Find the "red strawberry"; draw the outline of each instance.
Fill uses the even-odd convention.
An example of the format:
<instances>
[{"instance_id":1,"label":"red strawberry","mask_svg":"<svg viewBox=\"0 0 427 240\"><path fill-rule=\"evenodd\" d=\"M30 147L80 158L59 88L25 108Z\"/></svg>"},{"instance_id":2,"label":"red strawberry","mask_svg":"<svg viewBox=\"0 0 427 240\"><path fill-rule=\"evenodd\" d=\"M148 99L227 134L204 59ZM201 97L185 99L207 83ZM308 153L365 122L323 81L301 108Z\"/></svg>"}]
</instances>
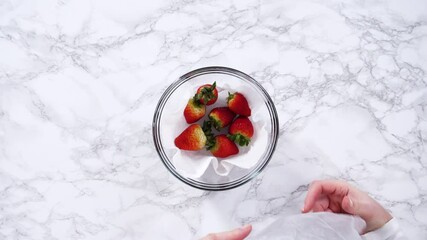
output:
<instances>
[{"instance_id":1,"label":"red strawberry","mask_svg":"<svg viewBox=\"0 0 427 240\"><path fill-rule=\"evenodd\" d=\"M187 150L194 151L203 149L206 143L207 139L200 125L196 124L193 124L188 127L177 137L176 137L174 142L176 147L183 150Z\"/></svg>"},{"instance_id":2,"label":"red strawberry","mask_svg":"<svg viewBox=\"0 0 427 240\"><path fill-rule=\"evenodd\" d=\"M205 105L200 104L198 101L195 101L195 97L189 100L184 110L184 116L186 120L186 122L190 124L195 122L199 120L204 116L206 112L206 108Z\"/></svg>"},{"instance_id":3,"label":"red strawberry","mask_svg":"<svg viewBox=\"0 0 427 240\"><path fill-rule=\"evenodd\" d=\"M243 116L239 116L230 126L229 131L229 138L240 145L241 146L247 146L249 143L252 136L253 136L254 130L253 126L251 122L247 117Z\"/></svg>"},{"instance_id":4,"label":"red strawberry","mask_svg":"<svg viewBox=\"0 0 427 240\"><path fill-rule=\"evenodd\" d=\"M245 97L240 93L237 92L232 94L229 93L229 95L227 99L227 104L230 109L230 110L239 115L248 116L252 115L251 114L251 110L247 101Z\"/></svg>"},{"instance_id":5,"label":"red strawberry","mask_svg":"<svg viewBox=\"0 0 427 240\"><path fill-rule=\"evenodd\" d=\"M229 156L234 155L239 153L239 150L235 143L229 139L228 139L226 135L222 134L220 135L219 135L214 138L214 142L209 146L209 149L214 156L220 158L224 158Z\"/></svg>"},{"instance_id":6,"label":"red strawberry","mask_svg":"<svg viewBox=\"0 0 427 240\"><path fill-rule=\"evenodd\" d=\"M218 96L218 92L216 88L216 82L215 82L211 85L212 84L207 84L200 86L197 90L197 98L198 98L200 103L206 105L210 105L214 104L217 100Z\"/></svg>"},{"instance_id":7,"label":"red strawberry","mask_svg":"<svg viewBox=\"0 0 427 240\"><path fill-rule=\"evenodd\" d=\"M218 130L227 126L231 123L236 115L235 113L231 111L228 107L219 107L212 109L210 113L209 112L209 117L212 122L213 126Z\"/></svg>"}]
</instances>

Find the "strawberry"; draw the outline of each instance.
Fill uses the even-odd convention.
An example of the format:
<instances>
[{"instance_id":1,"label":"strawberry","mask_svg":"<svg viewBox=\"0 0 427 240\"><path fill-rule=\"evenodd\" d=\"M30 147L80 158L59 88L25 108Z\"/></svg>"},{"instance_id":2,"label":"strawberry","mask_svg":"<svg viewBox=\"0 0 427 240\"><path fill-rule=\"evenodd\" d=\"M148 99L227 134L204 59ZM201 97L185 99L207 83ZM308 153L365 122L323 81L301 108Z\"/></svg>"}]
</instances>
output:
<instances>
[{"instance_id":1,"label":"strawberry","mask_svg":"<svg viewBox=\"0 0 427 240\"><path fill-rule=\"evenodd\" d=\"M253 136L254 130L253 126L251 122L247 117L243 116L238 116L240 117L236 118L234 122L230 125L229 130L229 138L240 145L241 146L247 146L249 143L252 136Z\"/></svg>"},{"instance_id":2,"label":"strawberry","mask_svg":"<svg viewBox=\"0 0 427 240\"><path fill-rule=\"evenodd\" d=\"M235 143L228 138L225 134L220 134L222 135L217 135L214 139L213 143L208 144L208 148L214 156L220 158L224 158L229 156L234 155L239 153L239 150Z\"/></svg>"},{"instance_id":3,"label":"strawberry","mask_svg":"<svg viewBox=\"0 0 427 240\"><path fill-rule=\"evenodd\" d=\"M227 99L227 104L230 109L230 110L239 115L248 116L252 115L251 114L251 110L247 101L245 97L240 93L237 92L232 94L229 93L229 95Z\"/></svg>"},{"instance_id":4,"label":"strawberry","mask_svg":"<svg viewBox=\"0 0 427 240\"><path fill-rule=\"evenodd\" d=\"M213 126L218 130L227 126L231 123L236 115L235 113L231 111L228 107L219 107L212 109L208 116L211 121Z\"/></svg>"},{"instance_id":5,"label":"strawberry","mask_svg":"<svg viewBox=\"0 0 427 240\"><path fill-rule=\"evenodd\" d=\"M201 126L197 124L193 124L188 127L177 137L176 137L174 142L176 147L180 149L185 150L194 151L203 149L206 143L207 139L203 131Z\"/></svg>"},{"instance_id":6,"label":"strawberry","mask_svg":"<svg viewBox=\"0 0 427 240\"><path fill-rule=\"evenodd\" d=\"M196 94L198 99L201 104L206 105L210 105L214 104L217 100L218 96L218 92L216 88L216 83L215 81L212 85L210 84L206 84L199 87Z\"/></svg>"},{"instance_id":7,"label":"strawberry","mask_svg":"<svg viewBox=\"0 0 427 240\"><path fill-rule=\"evenodd\" d=\"M186 120L186 122L190 124L195 122L199 120L204 116L206 112L206 108L205 105L200 104L197 100L196 102L196 96L189 100L184 110L184 116Z\"/></svg>"}]
</instances>

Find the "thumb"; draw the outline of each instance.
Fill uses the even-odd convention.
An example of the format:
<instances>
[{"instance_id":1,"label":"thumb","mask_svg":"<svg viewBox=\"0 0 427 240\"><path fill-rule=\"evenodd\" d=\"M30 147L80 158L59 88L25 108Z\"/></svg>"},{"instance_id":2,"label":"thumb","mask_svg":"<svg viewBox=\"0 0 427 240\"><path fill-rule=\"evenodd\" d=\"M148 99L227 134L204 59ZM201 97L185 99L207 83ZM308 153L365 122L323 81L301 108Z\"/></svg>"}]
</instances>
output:
<instances>
[{"instance_id":1,"label":"thumb","mask_svg":"<svg viewBox=\"0 0 427 240\"><path fill-rule=\"evenodd\" d=\"M350 214L355 215L359 215L358 208L359 210L358 202L353 200L353 199L348 196L345 196L342 201L341 206L344 211Z\"/></svg>"}]
</instances>

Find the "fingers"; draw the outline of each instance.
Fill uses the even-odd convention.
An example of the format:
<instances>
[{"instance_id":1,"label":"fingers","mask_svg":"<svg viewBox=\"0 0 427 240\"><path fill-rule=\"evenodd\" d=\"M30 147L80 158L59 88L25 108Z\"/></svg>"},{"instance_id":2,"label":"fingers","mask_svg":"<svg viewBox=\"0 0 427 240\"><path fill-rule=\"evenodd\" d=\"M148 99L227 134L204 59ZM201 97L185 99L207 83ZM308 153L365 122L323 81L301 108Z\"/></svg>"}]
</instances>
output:
<instances>
[{"instance_id":1,"label":"fingers","mask_svg":"<svg viewBox=\"0 0 427 240\"><path fill-rule=\"evenodd\" d=\"M382 226L392 218L391 214L365 192L361 191L347 183L342 181L332 180L325 180L321 181L314 181L309 187L302 211L304 214L311 211L318 212L332 212L339 213L344 212L353 215L360 216L366 223L366 227L365 232L372 231ZM325 201L326 198L329 201Z\"/></svg>"},{"instance_id":2,"label":"fingers","mask_svg":"<svg viewBox=\"0 0 427 240\"><path fill-rule=\"evenodd\" d=\"M324 208L323 206L315 204L312 210L314 212L323 212L328 208Z\"/></svg>"},{"instance_id":3,"label":"fingers","mask_svg":"<svg viewBox=\"0 0 427 240\"><path fill-rule=\"evenodd\" d=\"M204 240L242 240L247 237L250 233L252 229L252 226L250 225L246 225L241 228L238 228L230 231L218 233L212 233L201 239Z\"/></svg>"},{"instance_id":4,"label":"fingers","mask_svg":"<svg viewBox=\"0 0 427 240\"><path fill-rule=\"evenodd\" d=\"M303 213L306 213L312 210L314 206L316 200L320 197L322 190L321 185L317 182L316 181L311 183L310 185L307 194L307 195L304 202L304 206L302 210Z\"/></svg>"},{"instance_id":5,"label":"fingers","mask_svg":"<svg viewBox=\"0 0 427 240\"><path fill-rule=\"evenodd\" d=\"M355 213L355 208L353 200L348 196L345 196L342 201L341 205L344 211L350 214L355 214L356 212Z\"/></svg>"},{"instance_id":6,"label":"fingers","mask_svg":"<svg viewBox=\"0 0 427 240\"><path fill-rule=\"evenodd\" d=\"M325 196L320 196L319 199L316 200L314 205L313 206L312 211L315 212L323 212L330 208L329 207L330 203L328 198Z\"/></svg>"},{"instance_id":7,"label":"fingers","mask_svg":"<svg viewBox=\"0 0 427 240\"><path fill-rule=\"evenodd\" d=\"M312 210L317 200L323 195L328 195L333 194L345 196L348 192L348 187L346 183L344 182L333 180L324 180L322 181L314 181L309 187L307 195L305 199L304 206L302 212L306 213Z\"/></svg>"}]
</instances>

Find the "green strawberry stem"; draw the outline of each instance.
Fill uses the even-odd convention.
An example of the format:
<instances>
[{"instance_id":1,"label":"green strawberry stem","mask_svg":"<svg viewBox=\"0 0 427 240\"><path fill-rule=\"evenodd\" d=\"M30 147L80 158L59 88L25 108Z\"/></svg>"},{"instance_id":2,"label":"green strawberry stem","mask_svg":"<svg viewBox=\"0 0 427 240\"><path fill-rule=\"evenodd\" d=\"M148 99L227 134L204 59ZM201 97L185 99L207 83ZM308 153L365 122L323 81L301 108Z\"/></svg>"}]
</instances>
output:
<instances>
[{"instance_id":1,"label":"green strawberry stem","mask_svg":"<svg viewBox=\"0 0 427 240\"><path fill-rule=\"evenodd\" d=\"M221 129L221 123L219 121L214 119L215 118L209 117L210 120L209 121L211 122L211 126L212 126L218 131L222 130Z\"/></svg>"},{"instance_id":2,"label":"green strawberry stem","mask_svg":"<svg viewBox=\"0 0 427 240\"><path fill-rule=\"evenodd\" d=\"M233 94L229 92L228 91L228 96L226 100L228 105L229 101L233 99L235 94L233 92Z\"/></svg>"},{"instance_id":3,"label":"green strawberry stem","mask_svg":"<svg viewBox=\"0 0 427 240\"><path fill-rule=\"evenodd\" d=\"M214 82L209 88L205 87L201 89L200 93L197 93L194 100L196 101L203 100L202 102L205 104L209 102L210 100L215 98L216 97L214 93L214 91L216 87L216 82Z\"/></svg>"},{"instance_id":4,"label":"green strawberry stem","mask_svg":"<svg viewBox=\"0 0 427 240\"><path fill-rule=\"evenodd\" d=\"M211 89L212 92L216 87L216 80L212 85L210 89Z\"/></svg>"},{"instance_id":5,"label":"green strawberry stem","mask_svg":"<svg viewBox=\"0 0 427 240\"><path fill-rule=\"evenodd\" d=\"M235 142L241 146L248 146L250 142L250 139L240 134L234 134L232 135L228 134L227 137L231 140Z\"/></svg>"},{"instance_id":6,"label":"green strawberry stem","mask_svg":"<svg viewBox=\"0 0 427 240\"><path fill-rule=\"evenodd\" d=\"M212 122L210 121L204 121L202 126L203 132L204 132L207 139L206 143L205 145L207 150L210 150L213 146L214 148L215 142L215 137L213 133L212 132Z\"/></svg>"},{"instance_id":7,"label":"green strawberry stem","mask_svg":"<svg viewBox=\"0 0 427 240\"><path fill-rule=\"evenodd\" d=\"M196 93L193 98L194 105L198 107L202 105L202 104L199 100L201 99L201 95Z\"/></svg>"}]
</instances>

